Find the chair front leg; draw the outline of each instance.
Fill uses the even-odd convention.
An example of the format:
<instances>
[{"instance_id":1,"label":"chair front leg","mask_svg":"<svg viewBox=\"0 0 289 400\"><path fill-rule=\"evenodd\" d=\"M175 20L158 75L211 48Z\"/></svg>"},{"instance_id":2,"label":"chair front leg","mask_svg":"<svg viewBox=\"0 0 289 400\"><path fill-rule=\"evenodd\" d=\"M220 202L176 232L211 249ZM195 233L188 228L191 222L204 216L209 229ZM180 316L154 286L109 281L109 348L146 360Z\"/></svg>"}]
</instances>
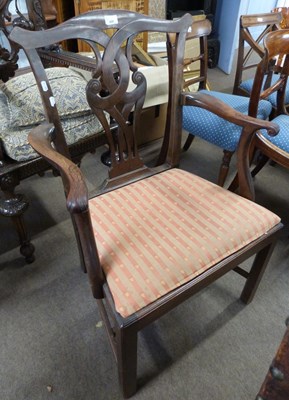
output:
<instances>
[{"instance_id":1,"label":"chair front leg","mask_svg":"<svg viewBox=\"0 0 289 400\"><path fill-rule=\"evenodd\" d=\"M128 398L134 395L137 389L137 331L131 327L125 328L121 327L116 329L116 346L117 362L118 370L119 382L124 398Z\"/></svg>"}]
</instances>

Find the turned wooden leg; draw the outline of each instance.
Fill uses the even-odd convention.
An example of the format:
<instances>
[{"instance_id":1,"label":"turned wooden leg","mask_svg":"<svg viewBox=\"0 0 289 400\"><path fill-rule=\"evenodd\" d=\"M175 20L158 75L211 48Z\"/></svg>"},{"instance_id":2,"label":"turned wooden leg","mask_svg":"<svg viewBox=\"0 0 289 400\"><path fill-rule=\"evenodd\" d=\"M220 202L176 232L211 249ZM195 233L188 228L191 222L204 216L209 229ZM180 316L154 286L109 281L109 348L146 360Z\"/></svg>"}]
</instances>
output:
<instances>
[{"instance_id":1,"label":"turned wooden leg","mask_svg":"<svg viewBox=\"0 0 289 400\"><path fill-rule=\"evenodd\" d=\"M194 135L189 133L185 143L183 147L183 151L187 151L189 148L195 137Z\"/></svg>"},{"instance_id":2,"label":"turned wooden leg","mask_svg":"<svg viewBox=\"0 0 289 400\"><path fill-rule=\"evenodd\" d=\"M218 185L222 187L223 187L228 174L230 163L232 157L234 153L234 152L223 150L223 157L221 165L219 172L218 181Z\"/></svg>"},{"instance_id":3,"label":"turned wooden leg","mask_svg":"<svg viewBox=\"0 0 289 400\"><path fill-rule=\"evenodd\" d=\"M22 195L14 193L14 189L18 181L11 175L6 175L0 179L0 187L4 195L4 199L0 199L0 215L11 218L16 228L20 243L20 253L25 257L25 261L29 263L33 262L35 258L34 255L35 248L31 242L25 226L23 218L23 214L28 207L28 203L26 199Z\"/></svg>"},{"instance_id":4,"label":"turned wooden leg","mask_svg":"<svg viewBox=\"0 0 289 400\"><path fill-rule=\"evenodd\" d=\"M241 299L245 304L249 304L252 301L268 263L275 245L275 241L271 243L256 254L253 264L247 278L245 285L241 294Z\"/></svg>"},{"instance_id":5,"label":"turned wooden leg","mask_svg":"<svg viewBox=\"0 0 289 400\"><path fill-rule=\"evenodd\" d=\"M128 398L135 394L137 387L137 331L130 328L121 328L116 330L116 345L119 382L124 398Z\"/></svg>"}]
</instances>

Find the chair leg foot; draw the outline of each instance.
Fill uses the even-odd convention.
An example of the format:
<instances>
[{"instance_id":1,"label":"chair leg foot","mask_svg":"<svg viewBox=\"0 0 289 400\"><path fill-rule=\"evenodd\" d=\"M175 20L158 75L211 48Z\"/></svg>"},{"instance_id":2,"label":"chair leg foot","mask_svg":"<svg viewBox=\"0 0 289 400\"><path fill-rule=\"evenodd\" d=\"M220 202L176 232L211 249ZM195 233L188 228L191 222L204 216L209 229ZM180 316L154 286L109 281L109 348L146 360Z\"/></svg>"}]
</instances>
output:
<instances>
[{"instance_id":1,"label":"chair leg foot","mask_svg":"<svg viewBox=\"0 0 289 400\"><path fill-rule=\"evenodd\" d=\"M17 216L12 217L15 226L17 231L20 243L20 252L25 258L26 263L32 263L35 259L34 253L35 249L34 245L30 242L29 236L23 219L23 215L22 214Z\"/></svg>"},{"instance_id":2,"label":"chair leg foot","mask_svg":"<svg viewBox=\"0 0 289 400\"><path fill-rule=\"evenodd\" d=\"M275 246L275 241L268 245L256 254L254 261L248 276L244 287L240 297L245 304L249 304L253 299L262 277L264 273L271 256L273 250Z\"/></svg>"},{"instance_id":3,"label":"chair leg foot","mask_svg":"<svg viewBox=\"0 0 289 400\"><path fill-rule=\"evenodd\" d=\"M130 328L121 328L116 331L117 353L118 373L119 377L119 381L120 385L124 398L128 398L132 396L136 393L137 387L137 331L133 330Z\"/></svg>"},{"instance_id":4,"label":"chair leg foot","mask_svg":"<svg viewBox=\"0 0 289 400\"><path fill-rule=\"evenodd\" d=\"M20 253L25 257L25 261L28 265L29 264L35 261L35 255L34 257L35 248L33 244L28 241L29 242L23 243L20 247Z\"/></svg>"}]
</instances>

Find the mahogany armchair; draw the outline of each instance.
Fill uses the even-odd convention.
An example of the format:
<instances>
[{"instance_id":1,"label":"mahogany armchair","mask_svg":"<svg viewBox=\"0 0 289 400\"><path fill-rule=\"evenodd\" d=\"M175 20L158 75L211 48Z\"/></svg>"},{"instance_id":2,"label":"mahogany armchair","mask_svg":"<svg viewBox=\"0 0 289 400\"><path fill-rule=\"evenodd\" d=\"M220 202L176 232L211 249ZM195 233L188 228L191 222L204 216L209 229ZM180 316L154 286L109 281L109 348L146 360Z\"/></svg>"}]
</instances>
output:
<instances>
[{"instance_id":1,"label":"mahogany armchair","mask_svg":"<svg viewBox=\"0 0 289 400\"><path fill-rule=\"evenodd\" d=\"M254 192L249 171L248 149L256 130L263 128L273 135L278 132L278 127L273 123L252 118L237 112L217 99L202 93L183 93L183 58L187 32L192 23L192 17L188 14L175 21L160 20L132 12L116 10L102 10L83 14L47 31L31 32L15 27L9 38L21 45L27 55L36 78L46 112L46 121L32 131L29 140L34 149L60 172L66 197L66 205L73 221L82 266L88 277L93 295L96 299L117 362L120 386L124 397L131 397L137 390L137 337L139 331L229 271L234 270L246 278L241 298L246 304L252 300L265 269L282 225L279 217L253 202ZM70 38L84 40L95 54L95 68L86 90L87 99L93 111L103 125L111 151L111 165L107 179L98 194L90 199L84 177L78 167L67 157L68 151L63 134L61 122L50 84L36 49ZM182 128L182 107L186 105L207 109L241 127L242 131L238 152L239 194L233 193L179 168ZM169 77L169 96L167 120L159 159L166 160L161 164L149 158L149 165L145 164L138 150L135 135L139 129L139 120L146 91L146 80L131 58L131 45L136 34L146 31L167 33L167 42ZM253 264L248 272L239 265L254 254ZM107 111L114 120L117 130L112 132L105 116ZM106 32L108 27L115 31L110 38ZM131 80L134 86L128 89Z\"/></svg>"},{"instance_id":2,"label":"mahogany armchair","mask_svg":"<svg viewBox=\"0 0 289 400\"><path fill-rule=\"evenodd\" d=\"M28 199L16 191L17 186L25 179L37 174L42 175L51 168L50 164L32 150L27 138L31 127L44 119L43 108L32 72L22 75L18 70L19 46L9 41L10 50L0 47L0 77L2 81L0 89L0 114L1 118L0 141L0 216L7 217L13 221L20 240L20 252L28 263L34 261L34 247L30 240L30 235L24 221L24 213L29 204ZM50 68L50 73L53 77L55 86L62 87L62 92L59 96L62 101L62 119L66 119L66 139L69 146L69 153L74 162L79 163L84 155L90 152L94 152L97 147L107 142L100 124L95 124L96 117L92 115L83 92L86 82L82 76L68 68L62 68L70 65L89 70L90 66L89 61L72 54L46 49L39 49L47 66L55 65L59 68ZM29 17L19 14L13 21L9 11L9 6L12 0L3 0L0 5L0 23L1 29L8 39L12 24L35 30L46 29L46 22L45 15L42 11L41 0L27 0ZM54 13L50 3L45 3L48 13ZM18 76L14 77L15 72L19 72ZM64 82L69 82L65 89ZM53 61L56 54L57 62Z\"/></svg>"}]
</instances>

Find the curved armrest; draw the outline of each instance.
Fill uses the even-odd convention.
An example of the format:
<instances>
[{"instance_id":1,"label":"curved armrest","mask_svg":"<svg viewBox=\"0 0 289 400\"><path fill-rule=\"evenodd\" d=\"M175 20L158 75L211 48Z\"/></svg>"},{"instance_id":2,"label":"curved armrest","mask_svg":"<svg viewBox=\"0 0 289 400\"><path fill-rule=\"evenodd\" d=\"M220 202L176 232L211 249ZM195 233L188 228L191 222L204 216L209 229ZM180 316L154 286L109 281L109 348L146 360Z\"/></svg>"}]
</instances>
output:
<instances>
[{"instance_id":1,"label":"curved armrest","mask_svg":"<svg viewBox=\"0 0 289 400\"><path fill-rule=\"evenodd\" d=\"M253 184L249 166L251 153L250 150L253 138L256 132L261 129L266 129L269 135L274 136L279 132L279 126L275 123L251 117L243 114L235 110L220 100L214 97L204 93L197 92L195 93L182 93L181 98L181 104L184 106L193 106L202 108L207 110L230 122L242 127L242 130L237 150L237 160L238 180L239 194L244 197L254 201L255 197L254 186ZM235 190L236 187L234 178L233 184L230 185L229 190Z\"/></svg>"},{"instance_id":2,"label":"curved armrest","mask_svg":"<svg viewBox=\"0 0 289 400\"><path fill-rule=\"evenodd\" d=\"M247 129L246 130L247 134L251 135L257 130L262 129L266 129L269 135L274 136L279 132L279 126L272 122L266 121L248 116L241 113L235 110L226 104L222 101L218 99L213 96L203 93L198 92L194 93L188 93L182 93L181 98L181 104L184 106L194 106L198 107L203 108L211 112L228 121Z\"/></svg>"},{"instance_id":3,"label":"curved armrest","mask_svg":"<svg viewBox=\"0 0 289 400\"><path fill-rule=\"evenodd\" d=\"M54 124L43 123L32 130L28 136L29 142L34 149L45 159L50 163L58 170L60 171L64 184L66 197L66 202L68 210L72 213L82 213L88 209L88 190L83 176L79 168L72 161L56 151L52 146L51 142L54 131Z\"/></svg>"}]
</instances>

